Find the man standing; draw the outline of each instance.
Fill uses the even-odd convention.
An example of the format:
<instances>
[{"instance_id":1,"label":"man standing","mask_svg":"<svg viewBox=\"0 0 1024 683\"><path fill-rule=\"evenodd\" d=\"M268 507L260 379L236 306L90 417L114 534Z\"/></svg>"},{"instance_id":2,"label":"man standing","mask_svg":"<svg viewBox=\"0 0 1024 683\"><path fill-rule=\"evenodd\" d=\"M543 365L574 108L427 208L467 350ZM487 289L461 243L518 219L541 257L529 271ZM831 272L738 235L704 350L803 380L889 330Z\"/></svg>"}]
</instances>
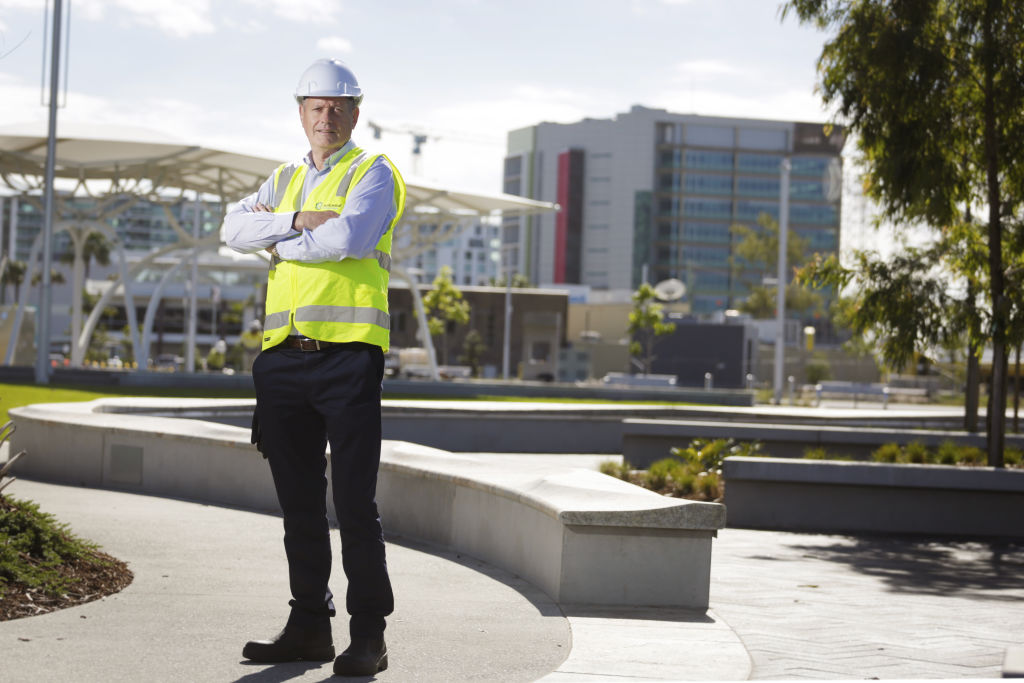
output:
<instances>
[{"instance_id":1,"label":"man standing","mask_svg":"<svg viewBox=\"0 0 1024 683\"><path fill-rule=\"evenodd\" d=\"M270 640L247 642L242 653L248 659L264 662L333 659L335 654L329 619L335 612L328 584L332 562L326 507L326 444L330 444L333 497L341 535L342 561L348 583L346 597L351 645L334 661L335 674L366 677L387 668L387 650L384 641L385 617L393 611L393 595L386 564L382 527L375 501L381 437L380 404L385 352L389 345L388 285L392 236L405 204L405 186L399 173L385 157L366 153L349 139L358 120L362 91L352 71L339 60L318 59L302 74L295 95L310 151L301 162L280 166L261 188L230 211L224 221L225 242L238 252L253 253L265 248L272 256L267 291L262 349L252 368L257 400L254 428L260 450L267 456L284 518L284 542L289 568L291 612L283 631Z\"/></svg>"}]
</instances>

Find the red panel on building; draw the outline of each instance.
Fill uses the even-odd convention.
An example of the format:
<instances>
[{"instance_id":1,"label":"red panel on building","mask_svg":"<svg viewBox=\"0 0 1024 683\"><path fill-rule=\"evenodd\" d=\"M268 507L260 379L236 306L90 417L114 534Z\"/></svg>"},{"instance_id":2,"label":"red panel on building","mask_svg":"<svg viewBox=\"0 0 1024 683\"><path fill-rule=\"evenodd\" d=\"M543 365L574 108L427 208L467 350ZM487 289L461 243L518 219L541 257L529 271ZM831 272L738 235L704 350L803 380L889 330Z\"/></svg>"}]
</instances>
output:
<instances>
[{"instance_id":1,"label":"red panel on building","mask_svg":"<svg viewBox=\"0 0 1024 683\"><path fill-rule=\"evenodd\" d=\"M578 149L564 151L558 155L556 200L561 208L556 216L555 253L553 278L555 283L579 283L581 275L581 264L583 176L583 151Z\"/></svg>"}]
</instances>

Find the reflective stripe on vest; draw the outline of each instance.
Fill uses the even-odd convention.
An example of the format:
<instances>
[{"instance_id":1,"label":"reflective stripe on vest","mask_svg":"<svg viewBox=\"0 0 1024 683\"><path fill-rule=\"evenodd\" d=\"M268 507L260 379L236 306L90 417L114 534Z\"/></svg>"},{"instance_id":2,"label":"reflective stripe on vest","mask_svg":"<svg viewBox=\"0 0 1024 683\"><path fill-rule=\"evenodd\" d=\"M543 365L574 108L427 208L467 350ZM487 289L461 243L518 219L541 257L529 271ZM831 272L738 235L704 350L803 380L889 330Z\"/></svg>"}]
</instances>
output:
<instances>
[{"instance_id":1,"label":"reflective stripe on vest","mask_svg":"<svg viewBox=\"0 0 1024 683\"><path fill-rule=\"evenodd\" d=\"M362 259L347 258L337 262L307 263L277 260L269 275L263 342L263 349L279 344L294 326L301 334L324 341L362 341L388 348L390 323L387 301L388 276L390 271L392 236L405 205L405 185L399 173L391 166L395 187L395 216L371 255ZM284 165L275 172L275 212L332 210L340 213L351 188L357 185L379 155L369 155L357 148L348 152L298 207L307 171L307 166Z\"/></svg>"}]
</instances>

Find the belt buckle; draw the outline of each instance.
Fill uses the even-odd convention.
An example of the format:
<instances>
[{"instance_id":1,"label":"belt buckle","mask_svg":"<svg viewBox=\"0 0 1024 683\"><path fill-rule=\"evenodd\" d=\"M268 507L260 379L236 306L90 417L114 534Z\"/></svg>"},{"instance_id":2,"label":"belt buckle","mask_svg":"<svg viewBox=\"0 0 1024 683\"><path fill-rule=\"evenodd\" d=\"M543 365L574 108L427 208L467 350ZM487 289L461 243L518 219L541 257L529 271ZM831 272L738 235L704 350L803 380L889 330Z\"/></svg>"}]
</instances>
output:
<instances>
[{"instance_id":1,"label":"belt buckle","mask_svg":"<svg viewBox=\"0 0 1024 683\"><path fill-rule=\"evenodd\" d=\"M300 338L300 346L301 350L310 352L313 351L320 351L320 342L316 339L306 338L302 337L304 338Z\"/></svg>"}]
</instances>

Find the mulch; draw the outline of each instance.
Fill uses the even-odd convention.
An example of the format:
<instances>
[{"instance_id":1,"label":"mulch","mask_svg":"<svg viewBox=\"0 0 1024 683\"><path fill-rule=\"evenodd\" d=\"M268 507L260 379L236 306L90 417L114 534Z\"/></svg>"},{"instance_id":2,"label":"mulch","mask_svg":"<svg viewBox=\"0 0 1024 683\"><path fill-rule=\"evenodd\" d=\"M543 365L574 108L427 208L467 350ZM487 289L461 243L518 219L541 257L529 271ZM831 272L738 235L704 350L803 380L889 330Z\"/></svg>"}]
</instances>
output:
<instances>
[{"instance_id":1,"label":"mulch","mask_svg":"<svg viewBox=\"0 0 1024 683\"><path fill-rule=\"evenodd\" d=\"M88 555L69 562L59 567L58 571L70 581L71 588L66 593L56 596L49 596L39 590L14 583L5 586L4 594L0 598L0 621L4 621L46 613L97 600L120 591L130 584L134 577L125 563L95 549Z\"/></svg>"}]
</instances>

